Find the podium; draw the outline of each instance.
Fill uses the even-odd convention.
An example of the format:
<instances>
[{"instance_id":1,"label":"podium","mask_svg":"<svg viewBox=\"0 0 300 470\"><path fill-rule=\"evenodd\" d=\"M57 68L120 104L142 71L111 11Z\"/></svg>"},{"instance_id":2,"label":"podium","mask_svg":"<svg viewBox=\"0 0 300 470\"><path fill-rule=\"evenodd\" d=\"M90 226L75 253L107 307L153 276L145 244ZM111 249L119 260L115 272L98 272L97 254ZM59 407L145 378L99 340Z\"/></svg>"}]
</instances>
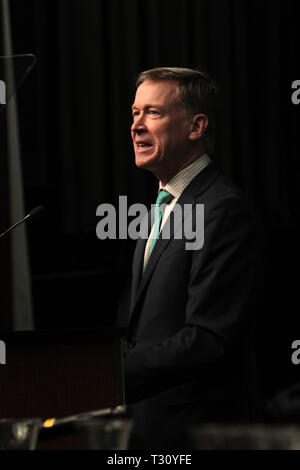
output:
<instances>
[{"instance_id":1,"label":"podium","mask_svg":"<svg viewBox=\"0 0 300 470\"><path fill-rule=\"evenodd\" d=\"M38 417L43 419L56 418L112 407L124 404L123 349L123 341L126 334L126 328L116 328L104 327L91 330L90 329L8 332L0 332L0 339L5 343L6 351L6 364L0 365L0 418L15 418Z\"/></svg>"}]
</instances>

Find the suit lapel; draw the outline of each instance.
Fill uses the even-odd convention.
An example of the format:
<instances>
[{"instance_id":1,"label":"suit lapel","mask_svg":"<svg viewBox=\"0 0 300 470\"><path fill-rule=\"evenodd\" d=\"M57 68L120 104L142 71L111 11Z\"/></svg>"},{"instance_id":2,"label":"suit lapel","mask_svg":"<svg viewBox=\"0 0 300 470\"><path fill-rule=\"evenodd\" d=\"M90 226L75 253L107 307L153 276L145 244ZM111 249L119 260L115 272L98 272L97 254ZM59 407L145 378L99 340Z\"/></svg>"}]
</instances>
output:
<instances>
[{"instance_id":1,"label":"suit lapel","mask_svg":"<svg viewBox=\"0 0 300 470\"><path fill-rule=\"evenodd\" d=\"M132 311L132 308L134 301L137 297L137 293L143 276L143 267L144 253L147 240L143 239L139 239L137 242L134 255L133 264L132 282L131 293L132 302L131 309Z\"/></svg>"},{"instance_id":2,"label":"suit lapel","mask_svg":"<svg viewBox=\"0 0 300 470\"><path fill-rule=\"evenodd\" d=\"M173 238L176 231L181 223L177 221L177 225L170 224L170 235L169 239L158 239L151 254L143 274L143 270L144 252L147 240L138 239L133 266L132 296L132 300L129 318L131 319L138 301L147 285L156 266L161 256ZM184 206L187 204L191 205L191 211L196 203L195 197L204 192L216 177L219 174L212 162L206 168L196 176L184 191L176 203L181 206L182 214L184 214Z\"/></svg>"}]
</instances>

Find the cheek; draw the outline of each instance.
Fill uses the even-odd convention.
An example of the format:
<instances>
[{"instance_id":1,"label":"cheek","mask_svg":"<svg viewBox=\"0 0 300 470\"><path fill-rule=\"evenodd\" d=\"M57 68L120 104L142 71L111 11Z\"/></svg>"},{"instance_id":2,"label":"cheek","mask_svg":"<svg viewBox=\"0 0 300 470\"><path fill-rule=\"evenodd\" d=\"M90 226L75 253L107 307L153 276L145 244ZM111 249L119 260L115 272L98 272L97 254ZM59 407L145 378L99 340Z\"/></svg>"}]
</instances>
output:
<instances>
[{"instance_id":1,"label":"cheek","mask_svg":"<svg viewBox=\"0 0 300 470\"><path fill-rule=\"evenodd\" d=\"M156 140L162 144L168 143L167 142L172 139L170 139L172 135L172 130L168 127L163 127L165 128L161 128L154 133Z\"/></svg>"}]
</instances>

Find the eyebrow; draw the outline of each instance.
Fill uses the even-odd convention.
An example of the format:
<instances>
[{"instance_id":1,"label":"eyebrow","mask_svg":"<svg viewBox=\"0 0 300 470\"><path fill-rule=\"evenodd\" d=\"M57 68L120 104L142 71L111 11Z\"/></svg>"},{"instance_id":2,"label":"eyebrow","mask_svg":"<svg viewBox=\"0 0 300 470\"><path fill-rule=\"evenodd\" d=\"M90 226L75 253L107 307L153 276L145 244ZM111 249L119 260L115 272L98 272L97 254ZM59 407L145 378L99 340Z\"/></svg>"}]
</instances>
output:
<instances>
[{"instance_id":1,"label":"eyebrow","mask_svg":"<svg viewBox=\"0 0 300 470\"><path fill-rule=\"evenodd\" d=\"M146 109L146 110L150 108L156 108L160 110L164 109L163 108L161 105L149 104L145 105L142 109ZM138 110L139 108L135 105L133 104L131 108L133 110Z\"/></svg>"}]
</instances>

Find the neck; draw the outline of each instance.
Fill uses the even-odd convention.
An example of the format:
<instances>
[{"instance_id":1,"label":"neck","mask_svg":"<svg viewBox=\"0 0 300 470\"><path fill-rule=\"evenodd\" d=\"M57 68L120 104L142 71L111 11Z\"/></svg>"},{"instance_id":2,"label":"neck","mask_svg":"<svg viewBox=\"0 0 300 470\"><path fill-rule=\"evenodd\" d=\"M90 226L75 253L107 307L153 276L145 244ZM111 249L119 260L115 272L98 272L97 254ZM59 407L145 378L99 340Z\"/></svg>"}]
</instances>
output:
<instances>
[{"instance_id":1,"label":"neck","mask_svg":"<svg viewBox=\"0 0 300 470\"><path fill-rule=\"evenodd\" d=\"M163 187L176 175L182 170L201 157L205 154L205 153L204 149L202 152L188 159L183 163L180 164L175 167L177 168L172 168L166 169L165 173L162 171L156 174L155 172L155 175L160 182L162 187Z\"/></svg>"}]
</instances>

